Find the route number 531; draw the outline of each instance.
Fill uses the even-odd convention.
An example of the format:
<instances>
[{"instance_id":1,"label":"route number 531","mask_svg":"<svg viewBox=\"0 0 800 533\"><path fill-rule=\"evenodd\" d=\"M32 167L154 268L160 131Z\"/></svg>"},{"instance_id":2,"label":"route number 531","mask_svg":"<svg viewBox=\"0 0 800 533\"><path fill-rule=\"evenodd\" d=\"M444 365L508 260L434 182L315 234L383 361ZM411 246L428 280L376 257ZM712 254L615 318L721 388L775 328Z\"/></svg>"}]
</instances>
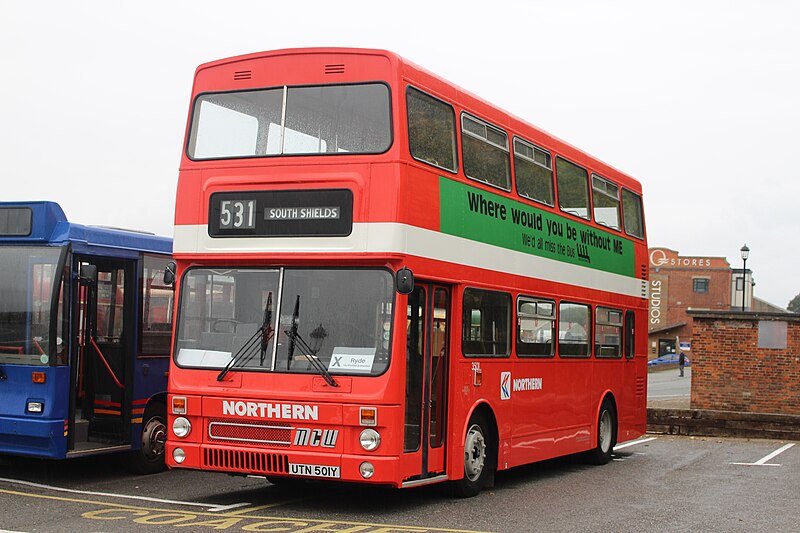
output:
<instances>
[{"instance_id":1,"label":"route number 531","mask_svg":"<svg viewBox=\"0 0 800 533\"><path fill-rule=\"evenodd\" d=\"M255 226L255 200L245 200L241 201L237 200L224 200L220 202L220 214L219 225L220 229L253 229Z\"/></svg>"}]
</instances>

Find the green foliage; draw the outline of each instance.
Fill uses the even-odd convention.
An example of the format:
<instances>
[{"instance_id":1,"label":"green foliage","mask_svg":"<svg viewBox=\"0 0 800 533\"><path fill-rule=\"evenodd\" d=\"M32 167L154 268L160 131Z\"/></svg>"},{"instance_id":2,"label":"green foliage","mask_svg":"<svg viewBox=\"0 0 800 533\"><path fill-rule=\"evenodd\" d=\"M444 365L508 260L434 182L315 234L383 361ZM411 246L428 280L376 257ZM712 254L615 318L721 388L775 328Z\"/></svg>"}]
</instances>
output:
<instances>
[{"instance_id":1,"label":"green foliage","mask_svg":"<svg viewBox=\"0 0 800 533\"><path fill-rule=\"evenodd\" d=\"M790 312L796 313L800 313L800 294L798 294L788 303L787 308Z\"/></svg>"}]
</instances>

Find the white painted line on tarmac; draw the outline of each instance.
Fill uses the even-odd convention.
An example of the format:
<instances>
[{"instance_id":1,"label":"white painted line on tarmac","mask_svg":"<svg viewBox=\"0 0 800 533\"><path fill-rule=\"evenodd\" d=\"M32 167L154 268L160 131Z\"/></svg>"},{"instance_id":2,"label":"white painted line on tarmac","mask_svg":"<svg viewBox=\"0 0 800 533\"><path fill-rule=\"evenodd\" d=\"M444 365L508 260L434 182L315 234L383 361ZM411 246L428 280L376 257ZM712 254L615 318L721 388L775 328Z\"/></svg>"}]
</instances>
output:
<instances>
[{"instance_id":1,"label":"white painted line on tarmac","mask_svg":"<svg viewBox=\"0 0 800 533\"><path fill-rule=\"evenodd\" d=\"M730 464L734 465L755 466L782 466L779 464L772 464L767 462L778 455L786 451L795 445L795 443L789 443L768 455L759 460L754 463L743 463L735 462Z\"/></svg>"},{"instance_id":2,"label":"white painted line on tarmac","mask_svg":"<svg viewBox=\"0 0 800 533\"><path fill-rule=\"evenodd\" d=\"M217 512L250 505L250 502L245 502L228 505L218 505L206 503L190 502L139 496L79 490L45 485L31 482L6 478L0 478L0 482L4 482L32 487L41 489L79 494L87 495L102 496L112 498L131 499L151 502L173 504L188 506L193 506L206 508L208 512Z\"/></svg>"},{"instance_id":3,"label":"white painted line on tarmac","mask_svg":"<svg viewBox=\"0 0 800 533\"><path fill-rule=\"evenodd\" d=\"M656 440L656 437L649 437L651 438L646 438L638 440L628 442L618 445L614 447L614 451L622 449L627 447L644 443L651 441Z\"/></svg>"}]
</instances>

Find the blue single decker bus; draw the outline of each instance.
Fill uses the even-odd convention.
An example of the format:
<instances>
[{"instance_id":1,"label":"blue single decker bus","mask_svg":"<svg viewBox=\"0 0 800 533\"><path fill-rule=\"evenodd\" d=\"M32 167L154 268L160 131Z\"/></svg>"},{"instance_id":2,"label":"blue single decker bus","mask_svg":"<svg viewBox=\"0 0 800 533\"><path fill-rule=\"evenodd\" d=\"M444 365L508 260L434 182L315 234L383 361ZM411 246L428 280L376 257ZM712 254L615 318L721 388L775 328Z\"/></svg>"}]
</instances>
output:
<instances>
[{"instance_id":1,"label":"blue single decker bus","mask_svg":"<svg viewBox=\"0 0 800 533\"><path fill-rule=\"evenodd\" d=\"M169 238L127 230L70 224L60 206L52 201L0 202L0 453L42 458L61 459L96 454L129 451L131 467L145 474L164 469L166 378L172 324L173 288L164 283L164 273L171 256L172 242Z\"/></svg>"}]
</instances>

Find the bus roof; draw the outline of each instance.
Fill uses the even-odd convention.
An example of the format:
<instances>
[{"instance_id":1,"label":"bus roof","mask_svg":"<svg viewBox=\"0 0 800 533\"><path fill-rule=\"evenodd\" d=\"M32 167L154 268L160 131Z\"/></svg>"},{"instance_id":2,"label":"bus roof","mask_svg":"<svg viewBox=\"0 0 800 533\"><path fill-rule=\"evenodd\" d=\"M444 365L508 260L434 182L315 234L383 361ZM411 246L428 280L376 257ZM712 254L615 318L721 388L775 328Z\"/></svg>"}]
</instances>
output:
<instances>
[{"instance_id":1,"label":"bus roof","mask_svg":"<svg viewBox=\"0 0 800 533\"><path fill-rule=\"evenodd\" d=\"M0 202L0 244L52 244L81 243L87 245L138 251L169 254L172 250L172 238L130 230L82 225L69 222L64 212L58 203L50 201L25 201L23 202Z\"/></svg>"},{"instance_id":2,"label":"bus roof","mask_svg":"<svg viewBox=\"0 0 800 533\"><path fill-rule=\"evenodd\" d=\"M285 56L320 55L329 55L378 56L386 58L399 75L414 84L423 84L422 89L432 91L472 112L497 125L517 132L533 130L537 138L528 140L543 142L550 148L579 164L587 166L609 178L613 178L623 186L641 194L642 190L640 182L632 176L593 156L575 146L486 100L391 51L379 49L336 47L315 47L311 48L289 48L253 53L216 60L199 65L194 76L196 81L203 71L250 61Z\"/></svg>"}]
</instances>

